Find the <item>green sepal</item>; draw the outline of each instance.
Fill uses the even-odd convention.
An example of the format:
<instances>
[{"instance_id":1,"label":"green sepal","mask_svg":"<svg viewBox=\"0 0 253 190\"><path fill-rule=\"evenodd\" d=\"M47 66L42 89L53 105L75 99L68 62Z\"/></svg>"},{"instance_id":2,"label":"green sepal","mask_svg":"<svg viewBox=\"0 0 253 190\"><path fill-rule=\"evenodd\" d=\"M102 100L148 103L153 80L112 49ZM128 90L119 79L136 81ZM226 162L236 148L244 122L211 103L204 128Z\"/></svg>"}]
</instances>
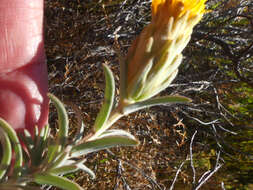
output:
<instances>
[{"instance_id":1,"label":"green sepal","mask_svg":"<svg viewBox=\"0 0 253 190\"><path fill-rule=\"evenodd\" d=\"M103 64L103 65L105 76L106 81L105 96L104 102L102 108L101 108L99 113L96 118L94 128L96 133L99 129L101 129L104 124L107 120L111 112L112 107L113 107L115 92L115 82L112 71L110 69L107 65Z\"/></svg>"},{"instance_id":2,"label":"green sepal","mask_svg":"<svg viewBox=\"0 0 253 190\"><path fill-rule=\"evenodd\" d=\"M71 181L64 177L62 177L52 174L36 174L34 177L34 182L35 182L42 185L46 184L47 185L51 185L60 188L64 190L82 190L84 189L77 184Z\"/></svg>"},{"instance_id":3,"label":"green sepal","mask_svg":"<svg viewBox=\"0 0 253 190\"><path fill-rule=\"evenodd\" d=\"M127 89L128 95L127 93L127 98L131 100L135 100L139 98L138 97L142 95L143 90L145 86L146 80L149 73L152 68L153 64L153 59L150 59L149 63L146 65L142 67L144 68L139 70L139 71L134 78L134 79L131 80L130 85L129 83Z\"/></svg>"},{"instance_id":4,"label":"green sepal","mask_svg":"<svg viewBox=\"0 0 253 190\"><path fill-rule=\"evenodd\" d=\"M128 63L126 63L130 60L125 60L121 57L119 57L120 65L120 99L125 99L126 97L127 80L127 73L128 67Z\"/></svg>"}]
</instances>

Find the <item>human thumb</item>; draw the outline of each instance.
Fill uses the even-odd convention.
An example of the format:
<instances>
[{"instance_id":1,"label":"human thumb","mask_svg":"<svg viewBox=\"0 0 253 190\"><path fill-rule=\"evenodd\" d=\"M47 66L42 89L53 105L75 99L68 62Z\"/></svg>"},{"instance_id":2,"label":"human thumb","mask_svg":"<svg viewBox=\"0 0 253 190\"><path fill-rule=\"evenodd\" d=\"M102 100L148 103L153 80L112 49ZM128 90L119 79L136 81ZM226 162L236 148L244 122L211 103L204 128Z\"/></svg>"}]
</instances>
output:
<instances>
[{"instance_id":1,"label":"human thumb","mask_svg":"<svg viewBox=\"0 0 253 190\"><path fill-rule=\"evenodd\" d=\"M48 87L47 70L45 60L43 37L43 0L0 0L0 117L6 120L15 130L19 131L25 129L25 128L32 133L36 124L40 129L47 123L48 115L48 102L47 93Z\"/></svg>"}]
</instances>

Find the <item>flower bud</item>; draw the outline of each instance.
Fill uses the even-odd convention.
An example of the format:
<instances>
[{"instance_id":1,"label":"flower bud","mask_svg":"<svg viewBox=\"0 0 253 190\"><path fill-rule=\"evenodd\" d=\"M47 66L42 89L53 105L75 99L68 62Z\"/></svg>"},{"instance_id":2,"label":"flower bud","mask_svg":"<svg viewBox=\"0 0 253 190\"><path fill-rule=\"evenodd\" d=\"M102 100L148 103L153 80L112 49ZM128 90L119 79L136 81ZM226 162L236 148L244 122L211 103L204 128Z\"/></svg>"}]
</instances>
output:
<instances>
[{"instance_id":1,"label":"flower bud","mask_svg":"<svg viewBox=\"0 0 253 190\"><path fill-rule=\"evenodd\" d=\"M144 28L141 33L133 43L129 50L125 63L125 73L126 79L124 87L125 96L124 97L126 102L137 102L149 99L168 87L177 75L178 69L182 61L182 52L190 40L193 28L201 19L205 11L205 0L153 0L152 5L152 19L150 24Z\"/></svg>"}]
</instances>

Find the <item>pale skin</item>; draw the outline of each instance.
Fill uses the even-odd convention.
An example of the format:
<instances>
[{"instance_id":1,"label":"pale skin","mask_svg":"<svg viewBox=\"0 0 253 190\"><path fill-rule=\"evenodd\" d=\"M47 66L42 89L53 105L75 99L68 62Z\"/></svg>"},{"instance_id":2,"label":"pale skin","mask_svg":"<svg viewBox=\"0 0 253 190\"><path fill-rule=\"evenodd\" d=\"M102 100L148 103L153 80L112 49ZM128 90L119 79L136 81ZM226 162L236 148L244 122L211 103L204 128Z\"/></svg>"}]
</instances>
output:
<instances>
[{"instance_id":1,"label":"pale skin","mask_svg":"<svg viewBox=\"0 0 253 190\"><path fill-rule=\"evenodd\" d=\"M25 128L32 132L36 124L40 129L47 123L48 115L48 101L47 94L48 86L47 71L45 57L43 35L43 0L0 0L0 82L0 117L6 120L16 131L21 131Z\"/></svg>"}]
</instances>

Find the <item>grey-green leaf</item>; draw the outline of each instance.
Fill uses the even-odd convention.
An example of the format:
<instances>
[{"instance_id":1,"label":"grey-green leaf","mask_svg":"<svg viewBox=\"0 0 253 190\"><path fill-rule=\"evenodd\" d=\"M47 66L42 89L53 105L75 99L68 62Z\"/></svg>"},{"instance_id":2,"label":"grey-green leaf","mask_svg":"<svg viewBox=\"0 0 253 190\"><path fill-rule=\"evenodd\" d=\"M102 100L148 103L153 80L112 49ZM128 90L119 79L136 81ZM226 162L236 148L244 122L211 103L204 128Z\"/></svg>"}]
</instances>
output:
<instances>
[{"instance_id":1,"label":"grey-green leaf","mask_svg":"<svg viewBox=\"0 0 253 190\"><path fill-rule=\"evenodd\" d=\"M99 136L100 139L101 137L101 139L106 137L115 136L127 137L127 138L135 140L135 137L131 134L123 130L113 129L109 130L108 130L104 132L104 133Z\"/></svg>"},{"instance_id":2,"label":"grey-green leaf","mask_svg":"<svg viewBox=\"0 0 253 190\"><path fill-rule=\"evenodd\" d=\"M117 146L133 146L138 145L138 141L134 139L130 138L126 136L118 136L114 135L116 136L109 136L86 142L79 145L74 146L71 151L71 153L72 157L76 157L87 154L93 152L99 151L100 150Z\"/></svg>"},{"instance_id":3,"label":"grey-green leaf","mask_svg":"<svg viewBox=\"0 0 253 190\"><path fill-rule=\"evenodd\" d=\"M39 136L37 137L37 141L35 147L36 147L35 150L35 154L41 154L46 149L48 144L47 143L49 138L50 130L49 126L48 124L44 126L40 132Z\"/></svg>"},{"instance_id":4,"label":"grey-green leaf","mask_svg":"<svg viewBox=\"0 0 253 190\"><path fill-rule=\"evenodd\" d=\"M155 98L140 102L139 102L132 104L129 105L125 107L124 106L123 113L126 115L132 113L136 111L150 107L159 105L163 105L179 103L187 103L191 102L191 99L183 96L165 96L163 97Z\"/></svg>"},{"instance_id":5,"label":"grey-green leaf","mask_svg":"<svg viewBox=\"0 0 253 190\"><path fill-rule=\"evenodd\" d=\"M27 129L24 129L24 135L22 134L20 134L19 138L20 137L22 142L25 143L25 144L28 149L32 149L34 146L34 142L30 133Z\"/></svg>"},{"instance_id":6,"label":"grey-green leaf","mask_svg":"<svg viewBox=\"0 0 253 190\"><path fill-rule=\"evenodd\" d=\"M40 133L40 137L42 140L42 142L45 142L48 137L50 133L50 129L48 124L44 126Z\"/></svg>"},{"instance_id":7,"label":"grey-green leaf","mask_svg":"<svg viewBox=\"0 0 253 190\"><path fill-rule=\"evenodd\" d=\"M58 116L59 130L57 138L58 144L59 142L62 146L63 148L66 143L68 133L69 123L69 122L66 110L64 106L60 100L52 94L49 93L48 96L50 99L54 104L57 110Z\"/></svg>"},{"instance_id":8,"label":"grey-green leaf","mask_svg":"<svg viewBox=\"0 0 253 190\"><path fill-rule=\"evenodd\" d=\"M59 153L55 158L54 157L51 163L50 163L48 168L52 168L50 169L57 168L63 166L66 161L67 161L68 157L68 152L62 151L64 152Z\"/></svg>"},{"instance_id":9,"label":"grey-green leaf","mask_svg":"<svg viewBox=\"0 0 253 190\"><path fill-rule=\"evenodd\" d=\"M58 154L65 146L67 142L68 132L69 126L69 122L66 110L62 102L56 97L52 94L49 93L48 96L50 99L54 104L57 110L58 115L58 119L59 127L58 135L55 142L53 144L49 145L47 159L46 159L48 163L52 162L54 159Z\"/></svg>"},{"instance_id":10,"label":"grey-green leaf","mask_svg":"<svg viewBox=\"0 0 253 190\"><path fill-rule=\"evenodd\" d=\"M79 168L75 165L66 165L68 166L63 166L56 168L50 170L49 172L56 175L64 175L70 173L72 173L78 170Z\"/></svg>"},{"instance_id":11,"label":"grey-green leaf","mask_svg":"<svg viewBox=\"0 0 253 190\"><path fill-rule=\"evenodd\" d=\"M16 133L12 127L4 120L0 118L0 126L6 133L8 135L11 142L14 146L15 158L16 158L14 166L14 173L17 175L21 174L20 173L19 171L22 165L23 161L23 157L22 148L19 140Z\"/></svg>"},{"instance_id":12,"label":"grey-green leaf","mask_svg":"<svg viewBox=\"0 0 253 190\"><path fill-rule=\"evenodd\" d=\"M60 151L61 153L62 146L60 145L50 145L48 148L47 159L44 160L47 162L46 164L52 163L59 154Z\"/></svg>"},{"instance_id":13,"label":"grey-green leaf","mask_svg":"<svg viewBox=\"0 0 253 190\"><path fill-rule=\"evenodd\" d=\"M115 88L115 82L112 71L110 69L107 65L103 64L104 71L105 75L106 83L105 93L105 97L103 105L95 121L95 125L94 125L96 133L99 129L100 129L107 120L109 116L110 115L114 100Z\"/></svg>"},{"instance_id":14,"label":"grey-green leaf","mask_svg":"<svg viewBox=\"0 0 253 190\"><path fill-rule=\"evenodd\" d=\"M95 179L95 175L93 171L83 164L79 163L81 164L76 165L79 167L77 168L89 174L92 179Z\"/></svg>"},{"instance_id":15,"label":"grey-green leaf","mask_svg":"<svg viewBox=\"0 0 253 190\"><path fill-rule=\"evenodd\" d=\"M0 181L5 174L7 170L10 165L12 155L11 144L10 140L8 136L5 131L3 131L0 127L0 140L2 147L3 154L2 159L0 165Z\"/></svg>"},{"instance_id":16,"label":"grey-green leaf","mask_svg":"<svg viewBox=\"0 0 253 190\"><path fill-rule=\"evenodd\" d=\"M71 181L66 178L54 175L55 174L37 174L36 176L35 174L34 181L37 183L42 185L46 184L48 185L52 185L56 187L60 188L64 190L84 190L79 185Z\"/></svg>"}]
</instances>

